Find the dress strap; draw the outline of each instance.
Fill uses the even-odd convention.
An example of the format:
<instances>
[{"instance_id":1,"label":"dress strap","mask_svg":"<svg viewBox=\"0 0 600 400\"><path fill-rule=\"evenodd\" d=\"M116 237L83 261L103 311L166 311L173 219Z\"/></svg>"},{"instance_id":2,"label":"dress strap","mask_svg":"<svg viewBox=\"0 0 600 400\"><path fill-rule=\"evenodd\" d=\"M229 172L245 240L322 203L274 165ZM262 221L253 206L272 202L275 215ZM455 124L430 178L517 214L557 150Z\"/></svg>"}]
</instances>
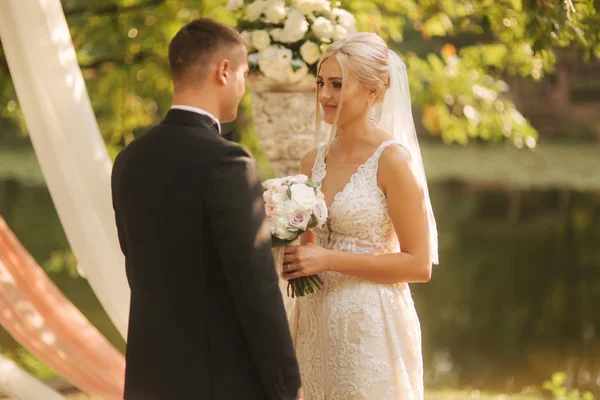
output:
<instances>
[{"instance_id":1,"label":"dress strap","mask_svg":"<svg viewBox=\"0 0 600 400\"><path fill-rule=\"evenodd\" d=\"M377 165L379 161L379 159L384 150L390 145L395 144L402 145L399 140L395 139L390 139L380 144L380 145L373 156L373 160Z\"/></svg>"},{"instance_id":2,"label":"dress strap","mask_svg":"<svg viewBox=\"0 0 600 400\"><path fill-rule=\"evenodd\" d=\"M396 139L390 139L380 144L377 149L364 165L364 169L369 170L369 175L377 175L380 157L383 152L388 146L393 144L397 144L401 145L400 141Z\"/></svg>"},{"instance_id":3,"label":"dress strap","mask_svg":"<svg viewBox=\"0 0 600 400\"><path fill-rule=\"evenodd\" d=\"M325 172L325 165L324 156L325 158L326 143L318 147L316 151L315 161L312 170L312 179L314 183L320 184L324 178Z\"/></svg>"}]
</instances>

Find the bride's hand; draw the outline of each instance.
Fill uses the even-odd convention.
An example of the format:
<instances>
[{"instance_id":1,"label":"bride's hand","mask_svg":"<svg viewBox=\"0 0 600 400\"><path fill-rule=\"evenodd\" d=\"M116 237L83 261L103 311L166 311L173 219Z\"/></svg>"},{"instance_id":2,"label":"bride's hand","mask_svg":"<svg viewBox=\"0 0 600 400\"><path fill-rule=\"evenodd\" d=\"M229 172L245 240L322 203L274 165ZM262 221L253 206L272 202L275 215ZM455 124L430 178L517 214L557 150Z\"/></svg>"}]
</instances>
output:
<instances>
[{"instance_id":1,"label":"bride's hand","mask_svg":"<svg viewBox=\"0 0 600 400\"><path fill-rule=\"evenodd\" d=\"M312 243L308 243L301 246L287 246L284 251L283 270L282 277L286 280L294 279L299 277L315 275L327 270L328 263L327 260L331 251Z\"/></svg>"}]
</instances>

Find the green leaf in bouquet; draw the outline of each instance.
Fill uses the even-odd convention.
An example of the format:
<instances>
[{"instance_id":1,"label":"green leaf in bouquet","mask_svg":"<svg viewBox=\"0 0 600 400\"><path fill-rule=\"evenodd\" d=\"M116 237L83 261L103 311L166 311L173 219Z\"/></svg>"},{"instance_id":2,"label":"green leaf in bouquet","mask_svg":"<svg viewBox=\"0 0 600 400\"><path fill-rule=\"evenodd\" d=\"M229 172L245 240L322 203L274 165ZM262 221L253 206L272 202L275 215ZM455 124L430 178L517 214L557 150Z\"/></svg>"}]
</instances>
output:
<instances>
[{"instance_id":1,"label":"green leaf in bouquet","mask_svg":"<svg viewBox=\"0 0 600 400\"><path fill-rule=\"evenodd\" d=\"M288 187L287 192L288 198L291 199L292 197L291 188Z\"/></svg>"},{"instance_id":2,"label":"green leaf in bouquet","mask_svg":"<svg viewBox=\"0 0 600 400\"><path fill-rule=\"evenodd\" d=\"M318 221L317 217L313 214L308 224L308 228L313 228L317 226L318 225Z\"/></svg>"}]
</instances>

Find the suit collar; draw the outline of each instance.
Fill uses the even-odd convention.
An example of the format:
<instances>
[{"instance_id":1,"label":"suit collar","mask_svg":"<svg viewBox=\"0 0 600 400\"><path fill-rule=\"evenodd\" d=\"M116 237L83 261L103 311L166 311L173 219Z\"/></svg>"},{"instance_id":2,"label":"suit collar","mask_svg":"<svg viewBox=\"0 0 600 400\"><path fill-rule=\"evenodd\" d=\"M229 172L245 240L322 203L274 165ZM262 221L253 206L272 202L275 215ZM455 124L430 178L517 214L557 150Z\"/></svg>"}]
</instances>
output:
<instances>
[{"instance_id":1,"label":"suit collar","mask_svg":"<svg viewBox=\"0 0 600 400\"><path fill-rule=\"evenodd\" d=\"M171 109L176 109L193 112L198 114L207 116L211 118L213 122L217 125L220 133L222 133L221 124L219 120L212 114L204 109L200 109L200 108L187 105L181 105L177 104L171 106Z\"/></svg>"},{"instance_id":2,"label":"suit collar","mask_svg":"<svg viewBox=\"0 0 600 400\"><path fill-rule=\"evenodd\" d=\"M169 124L177 124L192 125L197 126L204 127L212 131L218 135L219 133L219 129L218 125L214 122L212 118L207 115L202 115L195 112L177 109L171 109L167 114L162 123Z\"/></svg>"}]
</instances>

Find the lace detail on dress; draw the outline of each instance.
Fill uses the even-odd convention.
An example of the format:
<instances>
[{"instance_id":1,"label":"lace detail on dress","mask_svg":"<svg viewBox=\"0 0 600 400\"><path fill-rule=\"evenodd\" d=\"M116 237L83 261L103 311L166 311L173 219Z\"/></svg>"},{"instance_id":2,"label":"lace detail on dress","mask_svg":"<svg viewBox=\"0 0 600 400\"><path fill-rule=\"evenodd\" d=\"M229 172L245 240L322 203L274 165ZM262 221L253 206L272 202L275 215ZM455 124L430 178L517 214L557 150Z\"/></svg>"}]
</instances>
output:
<instances>
[{"instance_id":1,"label":"lace detail on dress","mask_svg":"<svg viewBox=\"0 0 600 400\"><path fill-rule=\"evenodd\" d=\"M395 140L390 140L381 144L373 154L364 164L360 165L347 184L340 192L336 194L330 207L330 221L324 228L313 230L320 246L355 253L377 253L398 251L399 247L391 219L389 217L387 207L387 200L377 184L377 175L380 156L387 146L399 143ZM325 151L325 146L321 146L318 151L313 170L313 181L320 184L326 178Z\"/></svg>"},{"instance_id":2,"label":"lace detail on dress","mask_svg":"<svg viewBox=\"0 0 600 400\"><path fill-rule=\"evenodd\" d=\"M321 274L325 284L321 291L298 299L290 321L303 381L303 392L305 400L382 400L393 399L422 400L423 392L420 325L407 284L384 285L333 272ZM335 197L330 208L330 223L322 228L314 230L318 246L353 253L387 253L399 251L399 243L388 211L386 198L377 185L377 175L380 156L387 146L398 143L395 139L382 143L370 158L359 167L346 186ZM320 184L326 176L325 153L326 145L318 148L312 172L312 180Z\"/></svg>"}]
</instances>

